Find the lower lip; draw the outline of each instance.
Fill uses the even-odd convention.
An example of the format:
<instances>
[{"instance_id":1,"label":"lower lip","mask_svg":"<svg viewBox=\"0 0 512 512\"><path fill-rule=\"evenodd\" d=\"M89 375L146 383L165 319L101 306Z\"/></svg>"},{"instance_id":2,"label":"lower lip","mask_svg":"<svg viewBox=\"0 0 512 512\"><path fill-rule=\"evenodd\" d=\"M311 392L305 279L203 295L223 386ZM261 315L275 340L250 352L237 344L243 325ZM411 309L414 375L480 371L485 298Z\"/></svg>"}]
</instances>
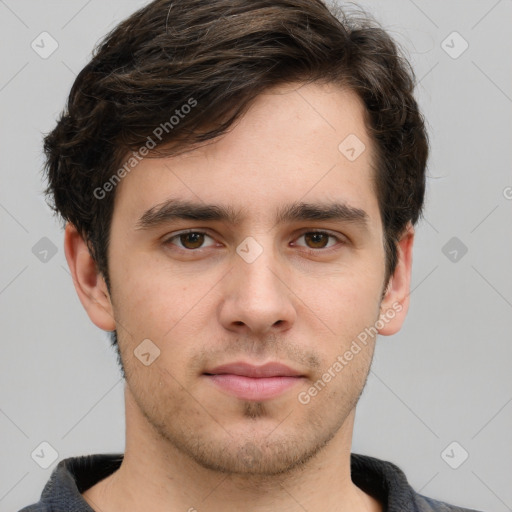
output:
<instances>
[{"instance_id":1,"label":"lower lip","mask_svg":"<svg viewBox=\"0 0 512 512\"><path fill-rule=\"evenodd\" d=\"M270 399L280 395L294 386L303 379L299 377L281 376L271 377L255 378L231 374L220 374L216 375L206 375L216 386L240 399L258 401Z\"/></svg>"}]
</instances>

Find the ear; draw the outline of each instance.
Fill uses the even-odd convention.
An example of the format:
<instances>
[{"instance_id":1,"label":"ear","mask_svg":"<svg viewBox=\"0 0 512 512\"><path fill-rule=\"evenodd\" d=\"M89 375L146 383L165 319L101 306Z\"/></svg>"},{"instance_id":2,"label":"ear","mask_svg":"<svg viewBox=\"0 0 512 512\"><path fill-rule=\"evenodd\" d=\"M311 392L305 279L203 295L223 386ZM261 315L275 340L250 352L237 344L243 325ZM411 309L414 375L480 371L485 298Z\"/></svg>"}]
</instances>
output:
<instances>
[{"instance_id":1,"label":"ear","mask_svg":"<svg viewBox=\"0 0 512 512\"><path fill-rule=\"evenodd\" d=\"M65 232L65 254L77 294L91 321L100 328L106 331L113 331L116 327L113 314L112 304L104 278L98 271L96 263L90 254L89 250L86 243L73 224L67 222Z\"/></svg>"},{"instance_id":2,"label":"ear","mask_svg":"<svg viewBox=\"0 0 512 512\"><path fill-rule=\"evenodd\" d=\"M378 329L379 335L391 335L397 333L401 328L404 322L409 306L410 285L412 268L412 257L414 237L414 229L411 223L409 223L398 243L397 252L398 259L395 271L390 278L384 297L381 303L380 316L378 325L384 324L383 327Z\"/></svg>"}]
</instances>

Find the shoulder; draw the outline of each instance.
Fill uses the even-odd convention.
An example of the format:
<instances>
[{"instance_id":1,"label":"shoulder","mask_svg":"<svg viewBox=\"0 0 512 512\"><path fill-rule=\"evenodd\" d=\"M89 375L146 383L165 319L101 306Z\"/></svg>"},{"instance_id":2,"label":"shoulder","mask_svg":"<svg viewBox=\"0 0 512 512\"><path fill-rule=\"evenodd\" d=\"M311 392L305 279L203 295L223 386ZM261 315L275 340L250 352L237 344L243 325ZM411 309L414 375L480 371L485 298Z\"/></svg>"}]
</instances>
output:
<instances>
[{"instance_id":1,"label":"shoulder","mask_svg":"<svg viewBox=\"0 0 512 512\"><path fill-rule=\"evenodd\" d=\"M416 500L418 507L418 512L484 512L473 509L469 509L460 507L436 500L419 494L416 495Z\"/></svg>"},{"instance_id":2,"label":"shoulder","mask_svg":"<svg viewBox=\"0 0 512 512\"><path fill-rule=\"evenodd\" d=\"M60 461L53 471L42 492L40 501L34 504L23 508L18 512L61 512L65 510L85 512L94 512L83 498L82 493L118 469L123 459L123 454L100 454L72 457Z\"/></svg>"},{"instance_id":3,"label":"shoulder","mask_svg":"<svg viewBox=\"0 0 512 512\"><path fill-rule=\"evenodd\" d=\"M404 473L398 466L391 462L364 455L351 453L351 476L354 483L359 487L385 504L387 512L484 512L473 509L468 509L453 505L421 495L414 490L409 483Z\"/></svg>"}]
</instances>

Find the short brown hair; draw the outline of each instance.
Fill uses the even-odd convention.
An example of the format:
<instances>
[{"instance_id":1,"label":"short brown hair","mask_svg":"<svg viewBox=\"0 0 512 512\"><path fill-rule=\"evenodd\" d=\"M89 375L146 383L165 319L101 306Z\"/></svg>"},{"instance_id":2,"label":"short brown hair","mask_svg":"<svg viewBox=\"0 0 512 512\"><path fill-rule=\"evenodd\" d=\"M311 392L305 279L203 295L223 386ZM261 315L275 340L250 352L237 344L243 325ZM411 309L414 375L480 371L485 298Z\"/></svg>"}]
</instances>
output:
<instances>
[{"instance_id":1,"label":"short brown hair","mask_svg":"<svg viewBox=\"0 0 512 512\"><path fill-rule=\"evenodd\" d=\"M156 0L129 17L108 34L95 51L92 59L78 75L71 90L66 108L53 131L45 137L46 170L48 179L47 194L53 199L52 206L65 220L71 222L84 237L100 271L109 286L107 253L115 193L115 180L123 176L121 165L129 151L137 152L152 139L156 147L151 147L151 154L172 154L220 136L245 112L254 98L270 87L291 81L337 83L356 92L365 105L367 130L375 147L376 187L385 237L387 279L393 273L397 260L397 241L408 223L416 223L423 207L428 141L423 119L413 95L414 73L390 36L365 14L349 15L340 8L328 7L319 0ZM185 112L175 124L170 118ZM157 127L161 127L158 138L153 135Z\"/></svg>"}]
</instances>

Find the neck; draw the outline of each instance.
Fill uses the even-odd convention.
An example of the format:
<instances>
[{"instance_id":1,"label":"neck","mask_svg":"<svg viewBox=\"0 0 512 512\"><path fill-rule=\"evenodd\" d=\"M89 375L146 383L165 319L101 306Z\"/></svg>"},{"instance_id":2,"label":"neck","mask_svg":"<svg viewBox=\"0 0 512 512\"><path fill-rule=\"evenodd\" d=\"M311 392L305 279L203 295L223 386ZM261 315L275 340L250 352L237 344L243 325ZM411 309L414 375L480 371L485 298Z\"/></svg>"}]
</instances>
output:
<instances>
[{"instance_id":1,"label":"neck","mask_svg":"<svg viewBox=\"0 0 512 512\"><path fill-rule=\"evenodd\" d=\"M355 412L355 408L331 441L314 457L300 467L279 475L238 475L218 472L201 466L157 433L140 412L127 388L125 392L126 412L126 447L123 462L117 471L85 492L83 496L93 509L105 512L141 512L149 510L153 512L176 510L199 512L206 509L210 512L234 512L242 509L248 512L276 510L318 512L327 510L367 512L382 512L382 507L378 502L352 483L350 468L350 452Z\"/></svg>"}]
</instances>

